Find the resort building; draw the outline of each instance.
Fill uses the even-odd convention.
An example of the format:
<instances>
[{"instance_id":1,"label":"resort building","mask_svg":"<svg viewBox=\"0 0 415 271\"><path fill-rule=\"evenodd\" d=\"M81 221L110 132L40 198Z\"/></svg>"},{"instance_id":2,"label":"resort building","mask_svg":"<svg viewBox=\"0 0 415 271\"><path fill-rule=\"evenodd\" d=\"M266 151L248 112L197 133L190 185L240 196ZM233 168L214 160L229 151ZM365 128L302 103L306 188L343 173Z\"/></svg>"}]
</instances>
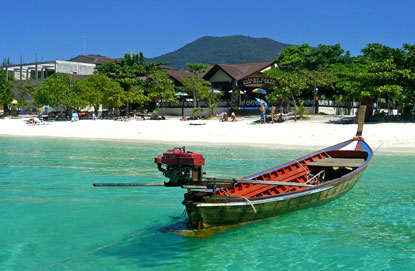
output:
<instances>
[{"instance_id":1,"label":"resort building","mask_svg":"<svg viewBox=\"0 0 415 271\"><path fill-rule=\"evenodd\" d=\"M263 74L267 70L279 68L278 64L272 61L265 61L261 62L238 63L232 64L217 64L209 66L205 72L196 76L212 83L212 91L221 91L222 95L221 99L218 103L217 113L231 110L235 111L239 114L250 114L257 111L262 102L266 101L266 95L272 91L271 86L276 83L276 79L264 77ZM10 65L3 67L7 74L11 74L14 80L34 80L41 81L55 73L61 73L66 75L72 79L84 79L89 75L93 74L96 66L115 61L116 59L98 55L80 55L66 61L59 60ZM194 110L194 103L192 97L189 96L184 98L184 103L180 105L175 104L171 104L167 101L163 101L163 106L165 110L164 114L180 115L182 105L188 116ZM163 65L159 68L167 73L173 81L178 90L182 85L183 79L194 75L191 71L179 70ZM322 113L345 113L343 112L332 112L334 109L334 101L319 99L318 104L322 109ZM312 100L304 100L306 110L310 113L314 113L315 102ZM197 106L203 108L207 107L206 101L198 101ZM345 104L341 105L337 109L350 107ZM263 94L254 92L260 87ZM354 103L352 106L357 107Z\"/></svg>"},{"instance_id":2,"label":"resort building","mask_svg":"<svg viewBox=\"0 0 415 271\"><path fill-rule=\"evenodd\" d=\"M101 56L91 55L81 55L67 61L61 60L46 61L21 64L10 65L3 67L7 74L11 74L15 80L42 80L56 73L60 73L68 75L79 75L84 76L93 74L96 65L100 65L106 62L114 61L114 59ZM7 75L6 78L7 81Z\"/></svg>"},{"instance_id":3,"label":"resort building","mask_svg":"<svg viewBox=\"0 0 415 271\"><path fill-rule=\"evenodd\" d=\"M248 91L258 87L262 87L267 84L275 84L272 79L263 78L263 72L267 70L279 68L277 64L271 61L265 62L240 63L232 64L217 64L209 67L205 74L202 75L202 78L212 83L212 86L217 89L224 90L232 90L236 89Z\"/></svg>"}]
</instances>

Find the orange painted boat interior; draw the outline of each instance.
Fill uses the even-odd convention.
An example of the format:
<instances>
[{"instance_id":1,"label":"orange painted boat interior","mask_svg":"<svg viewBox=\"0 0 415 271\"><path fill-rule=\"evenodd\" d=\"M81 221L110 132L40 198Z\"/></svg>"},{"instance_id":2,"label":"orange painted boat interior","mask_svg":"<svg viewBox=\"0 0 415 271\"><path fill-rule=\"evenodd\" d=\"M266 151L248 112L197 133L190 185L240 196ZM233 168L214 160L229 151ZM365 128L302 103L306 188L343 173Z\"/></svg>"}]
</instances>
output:
<instances>
[{"instance_id":1,"label":"orange painted boat interior","mask_svg":"<svg viewBox=\"0 0 415 271\"><path fill-rule=\"evenodd\" d=\"M334 151L322 152L291 162L284 166L275 167L274 171L271 169L249 180L284 182L307 184L312 184L316 185L325 180L330 180L343 176L347 170L337 170L325 171L324 174L319 174L321 170L313 167L308 167L307 164L320 159L325 159L329 157L367 158L367 153L362 151L344 151L332 150ZM242 197L252 199L256 199L266 197L271 197L277 195L306 189L306 186L278 185L250 184L239 183L230 188L223 188L215 192L219 195L226 196L234 198L236 200L241 200ZM315 176L317 177L310 181Z\"/></svg>"},{"instance_id":2,"label":"orange painted boat interior","mask_svg":"<svg viewBox=\"0 0 415 271\"><path fill-rule=\"evenodd\" d=\"M311 171L306 164L313 161L326 158L329 156L325 153L320 153L307 158L296 163L292 163L285 166L263 174L256 177L250 180L287 182L294 183L306 183L309 179L308 175ZM225 196L240 196L252 199L269 196L301 190L307 187L299 186L277 185L247 184L239 183L231 188L224 188L217 191L217 194Z\"/></svg>"}]
</instances>

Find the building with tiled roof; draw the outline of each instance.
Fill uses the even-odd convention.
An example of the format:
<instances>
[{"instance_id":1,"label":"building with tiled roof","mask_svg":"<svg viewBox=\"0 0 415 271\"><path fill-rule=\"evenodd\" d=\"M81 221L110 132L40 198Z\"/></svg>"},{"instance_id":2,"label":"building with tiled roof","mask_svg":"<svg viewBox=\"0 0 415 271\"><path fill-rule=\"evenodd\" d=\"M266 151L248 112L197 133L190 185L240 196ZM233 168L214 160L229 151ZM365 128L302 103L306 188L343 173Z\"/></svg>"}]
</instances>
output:
<instances>
[{"instance_id":1,"label":"building with tiled roof","mask_svg":"<svg viewBox=\"0 0 415 271\"><path fill-rule=\"evenodd\" d=\"M262 77L262 73L266 70L274 68L279 68L277 64L271 61L265 62L238 63L234 64L217 64L210 67L208 69L202 76L203 79L210 81L215 88L240 88L245 86L244 80L251 77ZM259 85L257 83L255 87ZM252 84L250 84L253 88Z\"/></svg>"}]
</instances>

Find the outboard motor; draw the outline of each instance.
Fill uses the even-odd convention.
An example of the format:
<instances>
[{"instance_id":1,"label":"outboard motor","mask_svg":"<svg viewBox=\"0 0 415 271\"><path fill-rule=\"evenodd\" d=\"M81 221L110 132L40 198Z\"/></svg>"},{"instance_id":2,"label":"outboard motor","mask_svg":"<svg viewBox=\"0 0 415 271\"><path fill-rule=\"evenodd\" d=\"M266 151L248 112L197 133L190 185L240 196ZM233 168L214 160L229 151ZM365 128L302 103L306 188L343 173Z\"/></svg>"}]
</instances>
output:
<instances>
[{"instance_id":1,"label":"outboard motor","mask_svg":"<svg viewBox=\"0 0 415 271\"><path fill-rule=\"evenodd\" d=\"M162 172L165 177L169 178L169 182L163 184L166 186L178 186L196 184L202 181L202 167L205 163L205 159L204 159L202 154L196 154L188 151L187 153L184 146L180 148L174 148L173 150L169 150L163 153L163 156L158 156L154 159L158 166L158 169Z\"/></svg>"}]
</instances>

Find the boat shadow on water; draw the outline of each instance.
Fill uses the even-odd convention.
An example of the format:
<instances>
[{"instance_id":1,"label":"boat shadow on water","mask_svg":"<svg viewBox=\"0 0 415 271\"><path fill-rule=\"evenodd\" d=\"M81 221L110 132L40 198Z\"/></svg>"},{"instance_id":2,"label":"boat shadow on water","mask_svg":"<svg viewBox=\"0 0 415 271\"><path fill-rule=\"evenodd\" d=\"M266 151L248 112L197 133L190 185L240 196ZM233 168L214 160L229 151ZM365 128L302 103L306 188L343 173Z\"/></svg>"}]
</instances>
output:
<instances>
[{"instance_id":1,"label":"boat shadow on water","mask_svg":"<svg viewBox=\"0 0 415 271\"><path fill-rule=\"evenodd\" d=\"M207 239L218 233L224 232L228 230L263 221L280 217L279 216L272 217L260 220L252 221L241 223L229 225L219 226L201 229L200 230L194 229L189 228L189 219L183 219L176 223L163 226L157 230L163 233L169 233L185 237L201 239Z\"/></svg>"}]
</instances>

